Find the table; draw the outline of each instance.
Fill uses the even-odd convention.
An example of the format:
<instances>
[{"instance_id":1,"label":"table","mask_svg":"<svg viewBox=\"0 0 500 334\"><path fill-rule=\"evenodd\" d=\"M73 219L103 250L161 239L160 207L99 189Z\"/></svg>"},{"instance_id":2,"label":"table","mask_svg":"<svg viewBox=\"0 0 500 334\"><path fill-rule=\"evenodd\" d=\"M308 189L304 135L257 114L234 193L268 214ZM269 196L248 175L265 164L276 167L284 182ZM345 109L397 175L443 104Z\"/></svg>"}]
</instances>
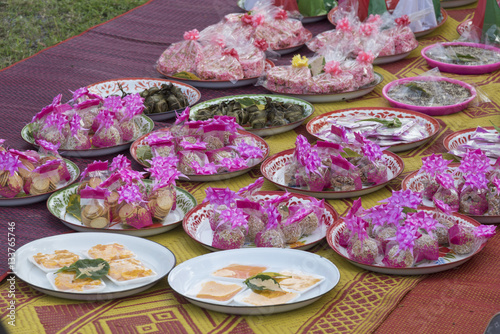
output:
<instances>
[{"instance_id":1,"label":"table","mask_svg":"<svg viewBox=\"0 0 500 334\"><path fill-rule=\"evenodd\" d=\"M324 241L310 250L332 261L341 270L341 280L337 287L317 302L303 309L278 315L234 316L207 311L194 306L173 292L165 280L143 293L124 299L89 303L64 300L46 296L32 289L17 278L16 285L16 328L8 325L9 282L7 278L7 251L0 253L0 312L4 325L13 333L39 332L54 333L181 333L221 333L225 332L246 333L288 332L311 333L404 333L480 333L494 314L500 310L500 258L496 255L500 250L500 235L492 238L481 253L459 268L438 274L410 277L383 275L361 270L336 255ZM161 77L153 68L161 52L171 43L180 40L184 31L195 28L199 30L218 21L227 13L240 11L233 1L202 2L193 0L177 1L154 0L121 16L43 51L0 72L0 105L3 123L0 138L5 138L10 147L21 149L33 148L20 139L20 129L44 106L50 103L55 95L61 93L69 100L69 91L102 80L126 77ZM453 115L438 117L441 127L440 132L425 146L399 154L406 162L402 176L380 191L363 197L363 205L368 208L390 195L391 189L399 189L402 178L421 166L421 157L445 151L441 140L452 131L500 121L500 105L500 71L491 74L464 78L475 83L489 95L493 102ZM375 68L385 79L370 95L351 101L316 105L315 116L331 110L365 106L389 106L381 94L382 87L394 79L417 75L430 69L420 55L421 48L440 41L450 41L457 38L456 26L465 19L470 18L475 4L448 11L448 22L428 36L420 39L420 47L402 61ZM39 237L72 232L49 214L43 202L28 207L0 208L0 229L6 239L7 222L15 222L16 248ZM193 241L179 228L149 239L170 247L179 262L209 252ZM250 173L226 182L182 183L182 187L191 192L199 202L203 199L205 187L228 187L235 190L247 185L261 175L255 168ZM307 135L304 124L294 131L266 138L273 154L293 147L297 134ZM264 88L249 86L240 88L220 90L202 89L202 101L221 96L248 93L265 93ZM314 34L333 28L327 20L306 25ZM331 201L340 215L352 205L352 199ZM93 159L72 159L82 168ZM287 64L291 58L291 54L280 59L278 64ZM262 190L276 190L267 181ZM306 47L298 51L308 55ZM133 167L139 171L140 166L134 163ZM105 155L101 160L113 158Z\"/></svg>"}]
</instances>

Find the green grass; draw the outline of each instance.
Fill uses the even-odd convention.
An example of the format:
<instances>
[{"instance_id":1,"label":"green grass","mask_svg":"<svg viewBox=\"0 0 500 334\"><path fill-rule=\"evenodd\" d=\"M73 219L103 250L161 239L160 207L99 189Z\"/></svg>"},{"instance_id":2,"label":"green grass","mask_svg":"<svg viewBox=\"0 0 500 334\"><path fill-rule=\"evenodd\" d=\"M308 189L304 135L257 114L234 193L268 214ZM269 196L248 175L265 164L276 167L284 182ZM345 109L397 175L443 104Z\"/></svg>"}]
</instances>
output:
<instances>
[{"instance_id":1,"label":"green grass","mask_svg":"<svg viewBox=\"0 0 500 334\"><path fill-rule=\"evenodd\" d=\"M30 56L47 47L51 46L72 36L77 35L91 27L124 13L148 1L146 0L0 0L0 70L18 61Z\"/></svg>"}]
</instances>

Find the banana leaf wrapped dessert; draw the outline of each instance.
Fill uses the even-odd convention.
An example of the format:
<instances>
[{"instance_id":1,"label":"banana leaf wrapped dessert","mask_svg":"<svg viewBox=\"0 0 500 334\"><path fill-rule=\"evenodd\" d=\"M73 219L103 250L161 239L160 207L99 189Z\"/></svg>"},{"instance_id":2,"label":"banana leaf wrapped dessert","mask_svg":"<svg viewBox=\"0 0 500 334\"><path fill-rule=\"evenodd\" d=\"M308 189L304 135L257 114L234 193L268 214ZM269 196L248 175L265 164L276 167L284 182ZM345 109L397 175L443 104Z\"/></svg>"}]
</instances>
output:
<instances>
[{"instance_id":1,"label":"banana leaf wrapped dessert","mask_svg":"<svg viewBox=\"0 0 500 334\"><path fill-rule=\"evenodd\" d=\"M189 104L187 97L181 90L180 88L170 83L166 84L163 84L159 87L154 86L141 92L140 95L144 100L144 114L153 114L186 108Z\"/></svg>"},{"instance_id":2,"label":"banana leaf wrapped dessert","mask_svg":"<svg viewBox=\"0 0 500 334\"><path fill-rule=\"evenodd\" d=\"M282 102L275 100L270 97L265 97L265 103L258 99L252 100L251 98L227 100L207 106L206 108L200 109L191 117L195 120L208 120L217 116L225 116L234 117L236 122L243 127L260 128L286 125L300 120L304 118L304 107L300 105L292 103Z\"/></svg>"}]
</instances>

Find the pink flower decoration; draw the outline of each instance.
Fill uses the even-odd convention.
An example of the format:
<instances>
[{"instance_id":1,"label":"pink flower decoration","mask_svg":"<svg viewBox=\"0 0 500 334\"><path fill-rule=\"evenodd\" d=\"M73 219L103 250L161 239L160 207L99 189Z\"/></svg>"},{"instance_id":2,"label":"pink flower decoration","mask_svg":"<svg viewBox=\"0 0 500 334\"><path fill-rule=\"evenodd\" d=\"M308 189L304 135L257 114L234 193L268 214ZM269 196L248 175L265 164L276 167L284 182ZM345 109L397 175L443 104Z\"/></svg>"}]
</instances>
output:
<instances>
[{"instance_id":1,"label":"pink flower decoration","mask_svg":"<svg viewBox=\"0 0 500 334\"><path fill-rule=\"evenodd\" d=\"M474 229L474 235L478 238L486 238L486 239L490 238L496 234L496 226L492 225L480 225Z\"/></svg>"},{"instance_id":2,"label":"pink flower decoration","mask_svg":"<svg viewBox=\"0 0 500 334\"><path fill-rule=\"evenodd\" d=\"M229 206L238 199L243 199L233 191L228 188L218 188L208 187L205 192L206 192L206 196L202 203L209 202L215 206L224 205Z\"/></svg>"},{"instance_id":3,"label":"pink flower decoration","mask_svg":"<svg viewBox=\"0 0 500 334\"><path fill-rule=\"evenodd\" d=\"M207 163L203 166L200 165L198 161L191 161L191 166L194 170L196 174L201 175L212 175L217 173L217 168L215 164L213 163Z\"/></svg>"},{"instance_id":4,"label":"pink flower decoration","mask_svg":"<svg viewBox=\"0 0 500 334\"><path fill-rule=\"evenodd\" d=\"M282 9L277 13L276 14L274 17L276 20L283 20L288 18L288 15L286 10Z\"/></svg>"},{"instance_id":5,"label":"pink flower decoration","mask_svg":"<svg viewBox=\"0 0 500 334\"><path fill-rule=\"evenodd\" d=\"M245 160L240 158L232 158L234 159L228 158L224 158L219 162L222 166L226 167L229 172L240 170L244 168L249 167L248 166Z\"/></svg>"},{"instance_id":6,"label":"pink flower decoration","mask_svg":"<svg viewBox=\"0 0 500 334\"><path fill-rule=\"evenodd\" d=\"M381 19L380 15L378 14L375 15L371 14L370 14L368 18L364 21L367 23L376 23L380 21Z\"/></svg>"},{"instance_id":7,"label":"pink flower decoration","mask_svg":"<svg viewBox=\"0 0 500 334\"><path fill-rule=\"evenodd\" d=\"M124 103L123 105L122 99L118 96L109 96L105 98L103 104L104 109L105 109L116 112L120 111L123 107Z\"/></svg>"},{"instance_id":8,"label":"pink flower decoration","mask_svg":"<svg viewBox=\"0 0 500 334\"><path fill-rule=\"evenodd\" d=\"M433 155L426 157L422 158L422 162L423 164L421 170L431 175L431 176L435 176L442 173L446 171L449 164L450 164L451 160L447 160L443 159L442 155L431 154Z\"/></svg>"},{"instance_id":9,"label":"pink flower decoration","mask_svg":"<svg viewBox=\"0 0 500 334\"><path fill-rule=\"evenodd\" d=\"M409 189L404 191L393 191L392 196L382 201L387 201L390 205L394 206L407 207L415 209L422 203L422 195Z\"/></svg>"},{"instance_id":10,"label":"pink flower decoration","mask_svg":"<svg viewBox=\"0 0 500 334\"><path fill-rule=\"evenodd\" d=\"M341 31L347 32L351 32L352 31L352 27L348 18L346 16L338 21L337 22L336 28Z\"/></svg>"},{"instance_id":11,"label":"pink flower decoration","mask_svg":"<svg viewBox=\"0 0 500 334\"><path fill-rule=\"evenodd\" d=\"M241 17L241 21L245 24L251 25L252 23L253 16L251 14L247 13L246 13Z\"/></svg>"},{"instance_id":12,"label":"pink flower decoration","mask_svg":"<svg viewBox=\"0 0 500 334\"><path fill-rule=\"evenodd\" d=\"M199 39L200 35L199 36L199 31L196 29L192 29L194 30L186 31L183 36L184 38L184 40L192 40L194 41Z\"/></svg>"},{"instance_id":13,"label":"pink flower decoration","mask_svg":"<svg viewBox=\"0 0 500 334\"><path fill-rule=\"evenodd\" d=\"M138 181L144 178L144 176L142 172L134 171L136 170L127 169L123 169L117 171L121 178L123 182L130 184L131 184L135 181Z\"/></svg>"},{"instance_id":14,"label":"pink flower decoration","mask_svg":"<svg viewBox=\"0 0 500 334\"><path fill-rule=\"evenodd\" d=\"M247 193L251 195L255 192L260 190L264 182L264 178L263 177L259 177L255 182L247 186L240 189L236 194L244 197L248 194Z\"/></svg>"},{"instance_id":15,"label":"pink flower decoration","mask_svg":"<svg viewBox=\"0 0 500 334\"><path fill-rule=\"evenodd\" d=\"M451 207L443 202L443 201L435 199L434 202L435 205L437 209L438 209L444 213L448 215L452 215L454 211L453 211Z\"/></svg>"},{"instance_id":16,"label":"pink flower decoration","mask_svg":"<svg viewBox=\"0 0 500 334\"><path fill-rule=\"evenodd\" d=\"M181 123L181 122L185 122L189 120L190 108L191 107L186 107L186 109L180 114L181 115L177 114L177 118L174 124L175 125L177 125Z\"/></svg>"},{"instance_id":17,"label":"pink flower decoration","mask_svg":"<svg viewBox=\"0 0 500 334\"><path fill-rule=\"evenodd\" d=\"M251 23L254 28L255 28L260 25L264 23L264 16L260 14L259 14L252 17L252 23Z\"/></svg>"},{"instance_id":18,"label":"pink flower decoration","mask_svg":"<svg viewBox=\"0 0 500 334\"><path fill-rule=\"evenodd\" d=\"M83 96L86 96L89 92L87 87L82 87L72 92L73 95L71 100L69 101L75 101L79 98Z\"/></svg>"},{"instance_id":19,"label":"pink flower decoration","mask_svg":"<svg viewBox=\"0 0 500 334\"><path fill-rule=\"evenodd\" d=\"M476 189L487 189L487 186L488 182L485 175L480 173L481 174L473 174L465 175L465 182L464 187L469 186Z\"/></svg>"},{"instance_id":20,"label":"pink flower decoration","mask_svg":"<svg viewBox=\"0 0 500 334\"><path fill-rule=\"evenodd\" d=\"M35 143L48 152L52 152L55 154L57 154L57 152L61 144L60 143L54 144L51 143L42 139L40 139L35 141Z\"/></svg>"},{"instance_id":21,"label":"pink flower decoration","mask_svg":"<svg viewBox=\"0 0 500 334\"><path fill-rule=\"evenodd\" d=\"M134 93L136 94L131 94L124 97L122 101L124 101L126 110L125 113L128 117L129 118L131 118L142 113L144 109L144 105L143 103L145 99L140 96L139 93Z\"/></svg>"},{"instance_id":22,"label":"pink flower decoration","mask_svg":"<svg viewBox=\"0 0 500 334\"><path fill-rule=\"evenodd\" d=\"M269 205L265 210L268 216L268 222L266 226L267 229L274 229L278 228L282 218L277 209L277 208L272 205Z\"/></svg>"},{"instance_id":23,"label":"pink flower decoration","mask_svg":"<svg viewBox=\"0 0 500 334\"><path fill-rule=\"evenodd\" d=\"M182 146L184 150L205 150L206 148L207 143L202 141L198 138L196 142L194 143L193 143L186 141L181 141L180 146Z\"/></svg>"},{"instance_id":24,"label":"pink flower decoration","mask_svg":"<svg viewBox=\"0 0 500 334\"><path fill-rule=\"evenodd\" d=\"M101 110L97 116L96 117L96 121L97 121L99 125L99 129L103 128L108 129L115 124L114 123L115 118L114 113L113 113L108 110Z\"/></svg>"},{"instance_id":25,"label":"pink flower decoration","mask_svg":"<svg viewBox=\"0 0 500 334\"><path fill-rule=\"evenodd\" d=\"M263 154L262 150L258 147L250 145L242 141L241 143L240 141L236 147L237 151L240 152L240 156L244 159L251 159L262 158Z\"/></svg>"},{"instance_id":26,"label":"pink flower decoration","mask_svg":"<svg viewBox=\"0 0 500 334\"><path fill-rule=\"evenodd\" d=\"M404 15L400 17L395 19L396 24L399 26L406 27L404 26L409 26L410 24L411 23L408 15Z\"/></svg>"},{"instance_id":27,"label":"pink flower decoration","mask_svg":"<svg viewBox=\"0 0 500 334\"><path fill-rule=\"evenodd\" d=\"M219 217L220 221L219 226L226 223L230 223L232 228L243 227L248 230L248 215L244 213L244 211L240 209L236 208L228 208L230 209L223 210L220 212L220 216Z\"/></svg>"},{"instance_id":28,"label":"pink flower decoration","mask_svg":"<svg viewBox=\"0 0 500 334\"><path fill-rule=\"evenodd\" d=\"M337 75L341 73L342 71L340 67L340 63L332 60L326 63L324 69L325 72L332 75Z\"/></svg>"},{"instance_id":29,"label":"pink flower decoration","mask_svg":"<svg viewBox=\"0 0 500 334\"><path fill-rule=\"evenodd\" d=\"M453 177L449 174L439 174L436 178L437 183L447 189L453 189L455 188L454 184L454 180Z\"/></svg>"},{"instance_id":30,"label":"pink flower decoration","mask_svg":"<svg viewBox=\"0 0 500 334\"><path fill-rule=\"evenodd\" d=\"M373 63L374 59L375 59L374 55L370 52L366 52L362 51L360 52L359 52L357 57L356 60L361 63Z\"/></svg>"},{"instance_id":31,"label":"pink flower decoration","mask_svg":"<svg viewBox=\"0 0 500 334\"><path fill-rule=\"evenodd\" d=\"M362 24L361 24L359 29L360 33L364 35L365 36L370 36L375 32L377 31L377 27L372 24L366 23Z\"/></svg>"},{"instance_id":32,"label":"pink flower decoration","mask_svg":"<svg viewBox=\"0 0 500 334\"><path fill-rule=\"evenodd\" d=\"M254 43L253 43L255 47L256 47L262 51L266 51L269 47L269 43L268 45L267 41L263 38L259 39L255 39Z\"/></svg>"},{"instance_id":33,"label":"pink flower decoration","mask_svg":"<svg viewBox=\"0 0 500 334\"><path fill-rule=\"evenodd\" d=\"M81 117L77 114L75 112L75 114L69 123L70 127L71 135L74 137L76 137L78 133L79 130L81 130Z\"/></svg>"},{"instance_id":34,"label":"pink flower decoration","mask_svg":"<svg viewBox=\"0 0 500 334\"><path fill-rule=\"evenodd\" d=\"M120 187L117 191L119 195L119 199L118 201L119 203L124 202L131 204L129 203L139 203L143 201L143 195L140 190L140 189L137 185L133 184L127 184L127 185Z\"/></svg>"},{"instance_id":35,"label":"pink flower decoration","mask_svg":"<svg viewBox=\"0 0 500 334\"><path fill-rule=\"evenodd\" d=\"M405 221L405 225L409 225L413 226L418 229L419 228L421 228L428 232L428 233L436 229L438 223L436 219L434 219L432 214L424 212L425 211L420 211L418 212L408 213Z\"/></svg>"},{"instance_id":36,"label":"pink flower decoration","mask_svg":"<svg viewBox=\"0 0 500 334\"><path fill-rule=\"evenodd\" d=\"M131 167L131 161L123 155L121 154L113 158L112 162L110 166L112 171L124 169L130 169Z\"/></svg>"},{"instance_id":37,"label":"pink flower decoration","mask_svg":"<svg viewBox=\"0 0 500 334\"><path fill-rule=\"evenodd\" d=\"M417 232L416 228L410 225L406 225L404 226L400 226L398 227L396 232L396 236L391 238L388 238L388 240L394 240L398 242L399 246L398 253L397 251L396 255L402 250L406 250L413 251L414 243L417 238L417 236L416 232Z\"/></svg>"},{"instance_id":38,"label":"pink flower decoration","mask_svg":"<svg viewBox=\"0 0 500 334\"><path fill-rule=\"evenodd\" d=\"M8 171L12 177L16 171L17 172L20 167L22 167L22 162L20 161L19 160L18 156L14 156L8 152L4 151L0 151L0 171Z\"/></svg>"},{"instance_id":39,"label":"pink flower decoration","mask_svg":"<svg viewBox=\"0 0 500 334\"><path fill-rule=\"evenodd\" d=\"M239 61L239 56L237 51L233 48L229 49L226 49L222 51L222 55L228 55L233 57L237 60Z\"/></svg>"},{"instance_id":40,"label":"pink flower decoration","mask_svg":"<svg viewBox=\"0 0 500 334\"><path fill-rule=\"evenodd\" d=\"M466 174L475 173L486 173L492 169L489 158L479 149L474 150L467 150L465 155L463 157L459 169L462 173Z\"/></svg>"}]
</instances>

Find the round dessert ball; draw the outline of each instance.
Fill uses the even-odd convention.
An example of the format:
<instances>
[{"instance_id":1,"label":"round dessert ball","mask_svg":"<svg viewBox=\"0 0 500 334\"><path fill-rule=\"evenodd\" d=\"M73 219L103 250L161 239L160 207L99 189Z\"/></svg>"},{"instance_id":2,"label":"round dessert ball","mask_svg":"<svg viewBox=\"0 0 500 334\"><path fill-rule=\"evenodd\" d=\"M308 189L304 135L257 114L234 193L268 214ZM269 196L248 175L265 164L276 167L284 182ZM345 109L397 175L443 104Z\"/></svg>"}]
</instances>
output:
<instances>
[{"instance_id":1,"label":"round dessert ball","mask_svg":"<svg viewBox=\"0 0 500 334\"><path fill-rule=\"evenodd\" d=\"M280 228L272 228L274 229L269 229L261 231L256 234L255 241L255 245L258 247L270 247L285 248L285 239L282 232Z\"/></svg>"},{"instance_id":2,"label":"round dessert ball","mask_svg":"<svg viewBox=\"0 0 500 334\"><path fill-rule=\"evenodd\" d=\"M223 249L234 249L241 248L244 244L245 240L245 236L240 228L232 228L226 225L218 227L213 236L212 246L216 248Z\"/></svg>"},{"instance_id":3,"label":"round dessert ball","mask_svg":"<svg viewBox=\"0 0 500 334\"><path fill-rule=\"evenodd\" d=\"M358 239L353 242L347 249L349 257L355 261L366 264L371 264L375 262L375 259L378 255L378 248L377 243L372 239L368 238L362 241Z\"/></svg>"},{"instance_id":4,"label":"round dessert ball","mask_svg":"<svg viewBox=\"0 0 500 334\"><path fill-rule=\"evenodd\" d=\"M286 243L294 243L298 241L302 235L302 228L299 222L295 222L290 224L286 224L286 220L284 224L283 222L280 226L281 229Z\"/></svg>"},{"instance_id":5,"label":"round dessert ball","mask_svg":"<svg viewBox=\"0 0 500 334\"><path fill-rule=\"evenodd\" d=\"M319 226L319 221L317 216L313 213L311 213L302 220L299 222L303 230L302 233L305 235L309 235L313 233Z\"/></svg>"}]
</instances>

